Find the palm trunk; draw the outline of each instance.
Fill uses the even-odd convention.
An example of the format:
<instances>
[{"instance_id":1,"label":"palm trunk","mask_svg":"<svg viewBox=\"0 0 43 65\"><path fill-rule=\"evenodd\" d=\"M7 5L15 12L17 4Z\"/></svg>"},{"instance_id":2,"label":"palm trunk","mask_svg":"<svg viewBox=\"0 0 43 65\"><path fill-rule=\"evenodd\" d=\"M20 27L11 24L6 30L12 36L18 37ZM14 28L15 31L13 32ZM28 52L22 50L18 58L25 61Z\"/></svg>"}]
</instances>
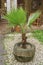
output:
<instances>
[{"instance_id":1,"label":"palm trunk","mask_svg":"<svg viewBox=\"0 0 43 65\"><path fill-rule=\"evenodd\" d=\"M26 34L24 33L22 33L22 48L26 48Z\"/></svg>"}]
</instances>

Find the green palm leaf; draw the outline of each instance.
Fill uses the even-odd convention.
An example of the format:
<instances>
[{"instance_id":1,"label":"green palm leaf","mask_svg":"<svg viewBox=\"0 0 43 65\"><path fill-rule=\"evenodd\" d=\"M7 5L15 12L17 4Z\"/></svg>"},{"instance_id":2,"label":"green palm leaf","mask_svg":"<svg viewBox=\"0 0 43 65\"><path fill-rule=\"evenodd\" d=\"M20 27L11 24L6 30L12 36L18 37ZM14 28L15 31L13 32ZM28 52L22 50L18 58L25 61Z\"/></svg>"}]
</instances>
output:
<instances>
[{"instance_id":1,"label":"green palm leaf","mask_svg":"<svg viewBox=\"0 0 43 65\"><path fill-rule=\"evenodd\" d=\"M41 12L42 11L37 10L39 11L34 12L36 13L31 14L28 20L28 26L29 26L40 16Z\"/></svg>"},{"instance_id":2,"label":"green palm leaf","mask_svg":"<svg viewBox=\"0 0 43 65\"><path fill-rule=\"evenodd\" d=\"M26 22L26 12L21 8L17 9L16 10L14 9L13 9L4 16L4 18L8 20L9 25L13 26L20 25L24 25Z\"/></svg>"}]
</instances>

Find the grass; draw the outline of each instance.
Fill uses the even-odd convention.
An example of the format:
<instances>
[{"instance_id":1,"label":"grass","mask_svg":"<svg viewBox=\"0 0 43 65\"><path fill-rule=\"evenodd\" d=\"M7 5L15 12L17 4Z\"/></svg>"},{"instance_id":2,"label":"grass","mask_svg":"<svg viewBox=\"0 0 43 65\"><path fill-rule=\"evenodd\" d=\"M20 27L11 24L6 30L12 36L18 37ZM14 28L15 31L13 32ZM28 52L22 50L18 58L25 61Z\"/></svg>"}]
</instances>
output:
<instances>
[{"instance_id":1,"label":"grass","mask_svg":"<svg viewBox=\"0 0 43 65\"><path fill-rule=\"evenodd\" d=\"M32 32L34 37L40 41L41 42L43 42L43 30L34 30L34 32Z\"/></svg>"}]
</instances>

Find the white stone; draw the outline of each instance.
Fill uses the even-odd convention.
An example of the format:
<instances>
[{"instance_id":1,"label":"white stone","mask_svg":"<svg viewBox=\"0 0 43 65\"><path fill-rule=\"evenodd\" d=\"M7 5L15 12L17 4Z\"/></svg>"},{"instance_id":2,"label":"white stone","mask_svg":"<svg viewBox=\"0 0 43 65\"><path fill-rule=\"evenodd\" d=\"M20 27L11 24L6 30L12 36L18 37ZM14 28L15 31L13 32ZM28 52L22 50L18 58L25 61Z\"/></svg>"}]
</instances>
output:
<instances>
[{"instance_id":1,"label":"white stone","mask_svg":"<svg viewBox=\"0 0 43 65\"><path fill-rule=\"evenodd\" d=\"M7 12L11 11L10 10L10 0L6 0L7 6Z\"/></svg>"},{"instance_id":2,"label":"white stone","mask_svg":"<svg viewBox=\"0 0 43 65\"><path fill-rule=\"evenodd\" d=\"M16 10L17 8L17 0L13 0L13 6Z\"/></svg>"}]
</instances>

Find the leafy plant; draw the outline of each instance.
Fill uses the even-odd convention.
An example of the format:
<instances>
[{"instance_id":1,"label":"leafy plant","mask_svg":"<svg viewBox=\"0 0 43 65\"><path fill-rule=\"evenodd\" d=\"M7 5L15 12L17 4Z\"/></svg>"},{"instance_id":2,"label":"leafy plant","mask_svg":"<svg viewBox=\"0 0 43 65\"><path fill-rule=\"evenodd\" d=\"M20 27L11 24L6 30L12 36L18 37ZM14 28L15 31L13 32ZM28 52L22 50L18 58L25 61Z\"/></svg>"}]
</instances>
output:
<instances>
[{"instance_id":1,"label":"leafy plant","mask_svg":"<svg viewBox=\"0 0 43 65\"><path fill-rule=\"evenodd\" d=\"M16 10L14 9L13 9L4 16L8 21L8 23L11 25L9 26L14 26L21 25L19 26L24 25L25 22L26 24L26 12L21 8L20 8Z\"/></svg>"},{"instance_id":2,"label":"leafy plant","mask_svg":"<svg viewBox=\"0 0 43 65\"><path fill-rule=\"evenodd\" d=\"M34 12L36 13L31 14L28 20L28 24L29 26L40 16L41 12L42 11L37 10L39 11Z\"/></svg>"},{"instance_id":3,"label":"leafy plant","mask_svg":"<svg viewBox=\"0 0 43 65\"><path fill-rule=\"evenodd\" d=\"M13 9L8 13L5 15L5 17L8 21L10 26L15 26L19 25L21 29L22 33L22 44L23 42L22 47L25 48L26 46L27 45L23 43L26 43L26 37L25 34L26 34L25 30L26 32L25 27L26 29L29 25L30 27L32 23L40 16L41 12L39 11L34 12L36 13L31 14L29 18L27 24L26 22L27 18L26 17L27 13L26 15L26 11L21 8L17 9L16 10L14 9ZM23 26L26 25L26 27Z\"/></svg>"},{"instance_id":4,"label":"leafy plant","mask_svg":"<svg viewBox=\"0 0 43 65\"><path fill-rule=\"evenodd\" d=\"M40 41L40 42L43 42L43 30L35 30L32 32L34 37ZM43 43L42 43L42 44L43 44Z\"/></svg>"}]
</instances>

